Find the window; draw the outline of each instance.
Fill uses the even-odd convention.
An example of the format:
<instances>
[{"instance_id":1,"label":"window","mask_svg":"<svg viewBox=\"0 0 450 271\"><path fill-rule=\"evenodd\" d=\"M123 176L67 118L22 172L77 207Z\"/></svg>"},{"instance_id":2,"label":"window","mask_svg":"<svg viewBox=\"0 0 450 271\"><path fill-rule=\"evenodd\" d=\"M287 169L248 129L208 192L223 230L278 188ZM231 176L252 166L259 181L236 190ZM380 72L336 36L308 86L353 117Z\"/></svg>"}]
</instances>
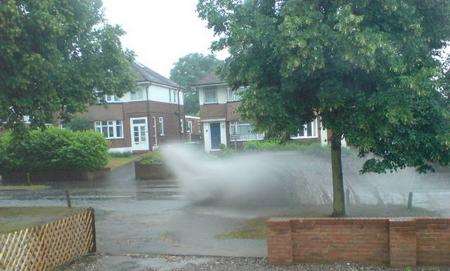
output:
<instances>
[{"instance_id":1,"label":"window","mask_svg":"<svg viewBox=\"0 0 450 271\"><path fill-rule=\"evenodd\" d=\"M141 101L145 99L144 95L145 89L146 88L141 87L139 88L133 92L130 93L130 99L133 101Z\"/></svg>"},{"instance_id":2,"label":"window","mask_svg":"<svg viewBox=\"0 0 450 271\"><path fill-rule=\"evenodd\" d=\"M218 102L217 97L217 92L215 88L205 88L204 91L204 102L205 104L216 103Z\"/></svg>"},{"instance_id":3,"label":"window","mask_svg":"<svg viewBox=\"0 0 450 271\"><path fill-rule=\"evenodd\" d=\"M227 91L227 97L228 101L232 102L235 101L240 101L240 99L241 99L239 94L243 89L244 88L240 88L236 90L234 90L229 88Z\"/></svg>"},{"instance_id":4,"label":"window","mask_svg":"<svg viewBox=\"0 0 450 271\"><path fill-rule=\"evenodd\" d=\"M102 133L103 135L106 139L112 139L123 138L123 124L122 120L115 120L113 121L95 121L95 130L98 132Z\"/></svg>"},{"instance_id":5,"label":"window","mask_svg":"<svg viewBox=\"0 0 450 271\"><path fill-rule=\"evenodd\" d=\"M165 132L164 134L164 119L163 117L159 117L159 121L160 127L159 126L160 130L160 135L163 136L164 136Z\"/></svg>"},{"instance_id":6,"label":"window","mask_svg":"<svg viewBox=\"0 0 450 271\"><path fill-rule=\"evenodd\" d=\"M173 102L175 102L176 104L177 100L177 91L175 90L173 90Z\"/></svg>"},{"instance_id":7,"label":"window","mask_svg":"<svg viewBox=\"0 0 450 271\"><path fill-rule=\"evenodd\" d=\"M300 127L298 132L297 135L292 136L291 138L295 139L312 138L317 138L318 136L318 123L316 118L315 120L309 123L305 124L301 127Z\"/></svg>"},{"instance_id":8,"label":"window","mask_svg":"<svg viewBox=\"0 0 450 271\"><path fill-rule=\"evenodd\" d=\"M192 121L187 121L187 133L192 133Z\"/></svg>"},{"instance_id":9,"label":"window","mask_svg":"<svg viewBox=\"0 0 450 271\"><path fill-rule=\"evenodd\" d=\"M252 125L248 123L231 122L230 125L230 133L231 141L239 141L258 140L263 139L264 135L255 133Z\"/></svg>"},{"instance_id":10,"label":"window","mask_svg":"<svg viewBox=\"0 0 450 271\"><path fill-rule=\"evenodd\" d=\"M115 95L105 95L105 101L108 103L120 102L121 100L120 98Z\"/></svg>"}]
</instances>

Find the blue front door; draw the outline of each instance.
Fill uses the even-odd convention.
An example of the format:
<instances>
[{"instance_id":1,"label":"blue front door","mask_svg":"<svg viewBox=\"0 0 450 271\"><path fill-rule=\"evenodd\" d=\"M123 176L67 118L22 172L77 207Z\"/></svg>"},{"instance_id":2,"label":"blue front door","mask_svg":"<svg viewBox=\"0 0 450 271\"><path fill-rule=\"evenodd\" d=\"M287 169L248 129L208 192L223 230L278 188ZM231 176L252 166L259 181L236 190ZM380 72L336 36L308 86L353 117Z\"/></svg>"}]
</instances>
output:
<instances>
[{"instance_id":1,"label":"blue front door","mask_svg":"<svg viewBox=\"0 0 450 271\"><path fill-rule=\"evenodd\" d=\"M211 149L220 149L221 141L220 123L210 123L210 127L211 143Z\"/></svg>"}]
</instances>

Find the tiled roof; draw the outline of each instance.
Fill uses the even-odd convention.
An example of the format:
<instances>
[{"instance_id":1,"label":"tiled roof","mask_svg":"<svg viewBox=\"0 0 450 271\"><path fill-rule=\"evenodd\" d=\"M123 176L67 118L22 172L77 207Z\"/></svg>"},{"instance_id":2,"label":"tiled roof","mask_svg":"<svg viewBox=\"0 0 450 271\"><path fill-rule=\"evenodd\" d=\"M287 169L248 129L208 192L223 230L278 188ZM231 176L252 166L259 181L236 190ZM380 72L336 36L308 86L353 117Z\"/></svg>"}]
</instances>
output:
<instances>
[{"instance_id":1,"label":"tiled roof","mask_svg":"<svg viewBox=\"0 0 450 271\"><path fill-rule=\"evenodd\" d=\"M135 63L133 63L133 67L134 69L137 73L138 77L138 81L142 82L143 81L147 81L159 84L165 85L176 88L179 88L179 85L171 80L161 75L147 67L141 64Z\"/></svg>"},{"instance_id":2,"label":"tiled roof","mask_svg":"<svg viewBox=\"0 0 450 271\"><path fill-rule=\"evenodd\" d=\"M221 77L214 72L210 73L201 78L196 84L197 85L207 85L220 84L227 83Z\"/></svg>"}]
</instances>

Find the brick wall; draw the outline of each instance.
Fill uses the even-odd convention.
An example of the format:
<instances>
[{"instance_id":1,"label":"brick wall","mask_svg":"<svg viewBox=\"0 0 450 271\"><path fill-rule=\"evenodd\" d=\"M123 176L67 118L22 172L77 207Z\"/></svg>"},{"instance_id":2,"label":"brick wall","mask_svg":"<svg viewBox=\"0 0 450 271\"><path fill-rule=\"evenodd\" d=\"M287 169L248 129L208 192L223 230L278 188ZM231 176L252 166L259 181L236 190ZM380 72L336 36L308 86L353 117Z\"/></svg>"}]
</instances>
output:
<instances>
[{"instance_id":1,"label":"brick wall","mask_svg":"<svg viewBox=\"0 0 450 271\"><path fill-rule=\"evenodd\" d=\"M320 219L272 219L268 221L268 257L270 262L276 264L288 264L298 262L318 263L347 262L382 265L389 264L394 267L425 265L450 265L450 219L432 218L401 218L397 219L377 218L324 218Z\"/></svg>"}]
</instances>

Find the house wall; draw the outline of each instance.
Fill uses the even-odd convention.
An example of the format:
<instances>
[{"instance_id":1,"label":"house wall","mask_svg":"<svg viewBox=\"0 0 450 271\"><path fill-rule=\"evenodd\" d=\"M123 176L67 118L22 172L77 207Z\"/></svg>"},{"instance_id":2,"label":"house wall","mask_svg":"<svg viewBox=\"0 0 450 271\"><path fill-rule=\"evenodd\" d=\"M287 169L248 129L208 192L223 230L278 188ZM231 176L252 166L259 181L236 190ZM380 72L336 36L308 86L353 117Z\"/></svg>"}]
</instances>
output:
<instances>
[{"instance_id":1,"label":"house wall","mask_svg":"<svg viewBox=\"0 0 450 271\"><path fill-rule=\"evenodd\" d=\"M227 104L208 104L206 105L201 105L200 108L200 116L201 120L218 119L226 119L227 111Z\"/></svg>"},{"instance_id":2,"label":"house wall","mask_svg":"<svg viewBox=\"0 0 450 271\"><path fill-rule=\"evenodd\" d=\"M450 265L450 218L397 218L393 219L381 218L321 218L289 219L272 219L268 221L268 257L270 262L276 264L305 263L312 263L352 262L366 264L389 264L394 267L400 267L422 265Z\"/></svg>"},{"instance_id":3,"label":"house wall","mask_svg":"<svg viewBox=\"0 0 450 271\"><path fill-rule=\"evenodd\" d=\"M131 141L131 137L130 118L147 117L148 131L150 147L157 144L160 145L168 142L180 140L183 135L181 135L178 111L181 110L181 117L184 118L184 111L183 106L179 106L174 104L150 101L150 102L141 101L137 102L115 103L104 105L94 105L89 107L87 112L81 115L93 122L97 121L118 120L123 120L123 139L108 139L109 146L114 151L130 151L132 146ZM164 118L164 135L160 135L159 130L160 125L158 120L159 116ZM156 123L157 133L155 133L154 127L156 119Z\"/></svg>"},{"instance_id":4,"label":"house wall","mask_svg":"<svg viewBox=\"0 0 450 271\"><path fill-rule=\"evenodd\" d=\"M178 100L180 101L180 105L184 105L184 97L183 92L180 91L178 95L173 96L173 92L177 93L179 91L176 89L171 87L159 85L158 84L140 83L135 91L136 92L141 92L141 99L137 100L133 100L131 92L124 93L124 96L119 98L118 101L112 101L111 104L118 103L124 103L142 101L147 101L147 90L148 92L148 100L156 102L175 104L178 104Z\"/></svg>"}]
</instances>

